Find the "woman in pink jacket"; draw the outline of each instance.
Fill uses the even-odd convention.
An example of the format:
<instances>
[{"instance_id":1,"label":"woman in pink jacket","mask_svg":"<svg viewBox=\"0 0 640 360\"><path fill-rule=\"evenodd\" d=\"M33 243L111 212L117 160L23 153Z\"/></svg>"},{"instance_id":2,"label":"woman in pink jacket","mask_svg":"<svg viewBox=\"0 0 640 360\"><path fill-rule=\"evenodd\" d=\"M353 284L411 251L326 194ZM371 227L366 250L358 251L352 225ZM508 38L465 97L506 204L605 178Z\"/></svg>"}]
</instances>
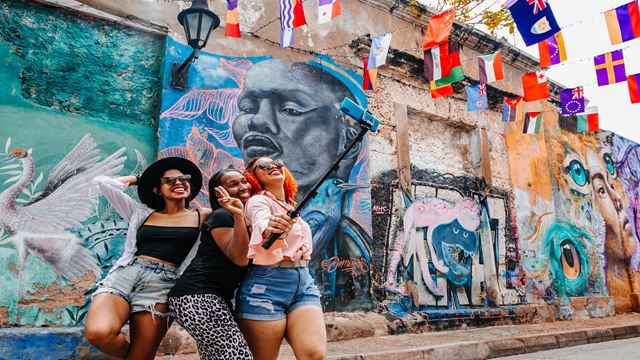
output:
<instances>
[{"instance_id":1,"label":"woman in pink jacket","mask_svg":"<svg viewBox=\"0 0 640 360\"><path fill-rule=\"evenodd\" d=\"M251 230L248 254L253 263L236 295L236 316L239 325L256 359L276 359L282 342L285 336L298 359L324 359L326 355L326 333L319 293L309 272L307 266L312 250L312 233L307 223L300 218L290 219L285 213L294 207L297 188L296 183L289 171L279 162L266 157L259 157L248 162L245 176L252 186L252 198L246 203L245 210L246 222ZM261 245L271 233L279 233L284 234L266 251Z\"/></svg>"}]
</instances>

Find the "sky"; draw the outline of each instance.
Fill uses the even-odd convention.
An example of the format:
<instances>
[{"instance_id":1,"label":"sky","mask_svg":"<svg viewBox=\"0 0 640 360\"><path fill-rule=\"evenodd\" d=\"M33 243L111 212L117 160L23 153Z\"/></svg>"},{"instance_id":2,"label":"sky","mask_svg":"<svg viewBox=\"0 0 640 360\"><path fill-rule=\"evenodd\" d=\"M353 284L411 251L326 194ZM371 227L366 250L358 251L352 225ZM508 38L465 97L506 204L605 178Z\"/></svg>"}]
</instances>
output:
<instances>
[{"instance_id":1,"label":"sky","mask_svg":"<svg viewBox=\"0 0 640 360\"><path fill-rule=\"evenodd\" d=\"M567 62L551 66L546 73L549 78L558 82L568 88L582 85L590 106L597 106L599 111L600 128L617 133L640 144L640 104L631 104L626 82L601 87L597 87L596 76L593 61L594 56L620 49L623 49L627 75L640 73L640 38L615 45L611 45L604 16L604 12L629 2L631 0L547 0L562 30L567 54ZM526 46L517 30L511 35L505 28L496 36L506 38L510 43L538 58L538 45ZM494 0L490 0L486 3L500 6L505 2L500 0L497 5ZM423 1L427 4L431 1Z\"/></svg>"}]
</instances>

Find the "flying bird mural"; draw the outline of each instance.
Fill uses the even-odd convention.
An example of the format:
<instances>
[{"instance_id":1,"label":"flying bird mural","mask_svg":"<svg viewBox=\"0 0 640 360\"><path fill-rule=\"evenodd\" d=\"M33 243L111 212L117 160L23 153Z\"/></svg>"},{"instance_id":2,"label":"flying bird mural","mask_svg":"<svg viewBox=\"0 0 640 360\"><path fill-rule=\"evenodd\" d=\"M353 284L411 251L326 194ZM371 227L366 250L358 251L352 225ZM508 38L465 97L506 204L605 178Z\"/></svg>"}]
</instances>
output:
<instances>
[{"instance_id":1,"label":"flying bird mural","mask_svg":"<svg viewBox=\"0 0 640 360\"><path fill-rule=\"evenodd\" d=\"M23 269L29 255L35 256L50 266L52 270L73 283L90 271L97 276L101 273L96 259L91 252L80 244L80 239L68 229L81 227L83 222L92 216L94 209L91 187L93 178L98 175L112 176L121 171L126 157L122 156L126 149L122 148L100 161L99 151L91 135L87 134L78 143L50 172L41 193L22 205L17 202L19 196L34 179L36 168L31 149L14 148L8 155L0 159L0 163L12 162L21 165L21 172L17 177L17 181L0 193L0 226L9 236L5 241L15 244L18 255L18 271Z\"/></svg>"}]
</instances>

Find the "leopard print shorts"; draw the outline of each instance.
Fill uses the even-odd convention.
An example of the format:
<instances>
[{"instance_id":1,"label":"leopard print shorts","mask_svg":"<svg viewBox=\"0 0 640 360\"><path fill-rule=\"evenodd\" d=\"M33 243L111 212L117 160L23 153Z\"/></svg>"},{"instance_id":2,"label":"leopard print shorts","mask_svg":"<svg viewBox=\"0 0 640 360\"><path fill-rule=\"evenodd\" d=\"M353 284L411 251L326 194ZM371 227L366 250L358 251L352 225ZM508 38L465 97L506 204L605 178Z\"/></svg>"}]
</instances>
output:
<instances>
[{"instance_id":1,"label":"leopard print shorts","mask_svg":"<svg viewBox=\"0 0 640 360\"><path fill-rule=\"evenodd\" d=\"M226 302L216 294L196 294L168 298L171 314L176 320L196 341L201 359L211 360L216 359L226 360L233 359L254 359L245 339L239 329Z\"/></svg>"}]
</instances>

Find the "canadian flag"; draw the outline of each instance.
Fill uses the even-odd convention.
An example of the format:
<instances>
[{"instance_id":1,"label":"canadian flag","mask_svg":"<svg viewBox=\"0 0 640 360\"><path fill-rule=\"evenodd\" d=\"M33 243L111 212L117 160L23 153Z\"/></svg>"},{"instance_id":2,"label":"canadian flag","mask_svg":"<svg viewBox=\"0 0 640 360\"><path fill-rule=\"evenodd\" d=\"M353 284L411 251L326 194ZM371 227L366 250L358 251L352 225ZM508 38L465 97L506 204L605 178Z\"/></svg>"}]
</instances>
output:
<instances>
[{"instance_id":1,"label":"canadian flag","mask_svg":"<svg viewBox=\"0 0 640 360\"><path fill-rule=\"evenodd\" d=\"M525 102L528 102L546 99L550 97L548 86L547 78L544 71L537 71L530 73L524 74L522 77L522 83L524 94L524 98Z\"/></svg>"}]
</instances>

